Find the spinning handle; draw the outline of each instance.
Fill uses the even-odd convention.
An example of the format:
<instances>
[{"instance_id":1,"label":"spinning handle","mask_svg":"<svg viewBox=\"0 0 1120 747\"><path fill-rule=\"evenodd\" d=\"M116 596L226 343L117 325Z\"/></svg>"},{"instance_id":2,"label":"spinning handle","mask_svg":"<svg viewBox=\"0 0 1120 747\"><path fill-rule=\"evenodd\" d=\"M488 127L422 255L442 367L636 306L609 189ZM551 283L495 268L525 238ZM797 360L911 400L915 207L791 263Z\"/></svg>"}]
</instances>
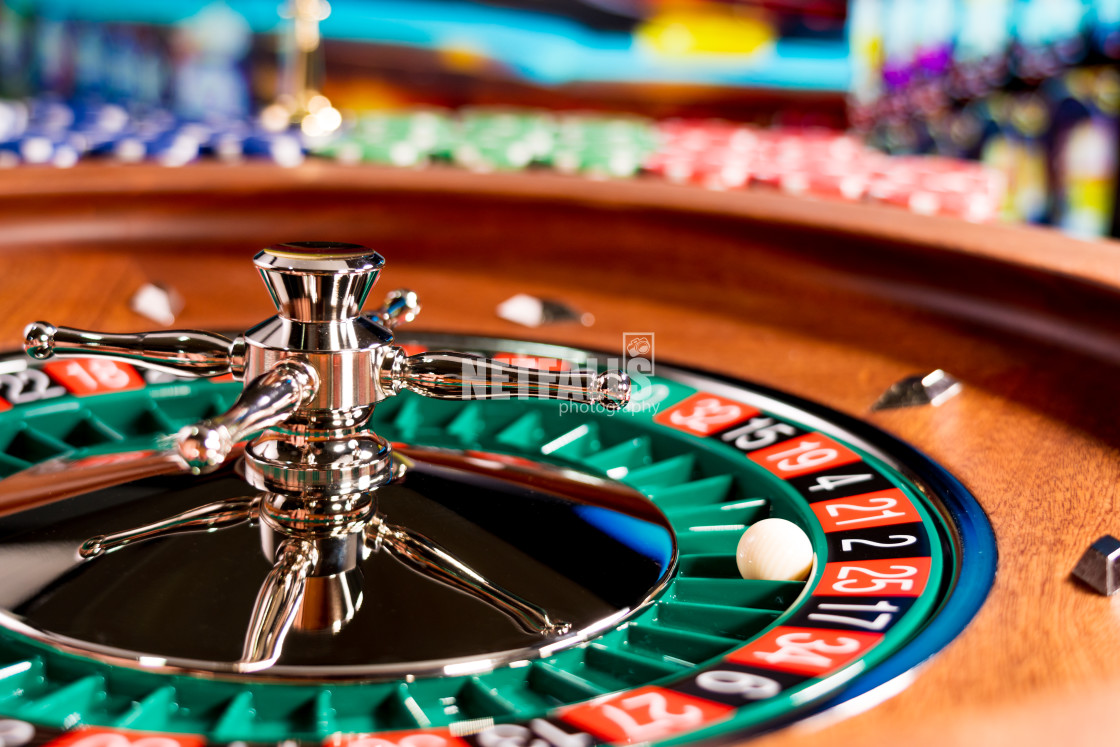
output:
<instances>
[{"instance_id":1,"label":"spinning handle","mask_svg":"<svg viewBox=\"0 0 1120 747\"><path fill-rule=\"evenodd\" d=\"M570 632L572 624L559 620L553 620L546 610L494 583L442 547L420 533L376 519L367 530L374 546L385 549L398 560L425 576L476 598L505 614L527 632L538 635L559 636Z\"/></svg>"},{"instance_id":2,"label":"spinning handle","mask_svg":"<svg viewBox=\"0 0 1120 747\"><path fill-rule=\"evenodd\" d=\"M239 344L221 335L208 332L191 330L174 330L127 334L110 334L65 327L59 327L42 321L29 324L25 330L24 350L33 358L42 360L54 357L101 357L142 363L150 367L176 374L203 377L239 372L244 363Z\"/></svg>"},{"instance_id":3,"label":"spinning handle","mask_svg":"<svg viewBox=\"0 0 1120 747\"><path fill-rule=\"evenodd\" d=\"M283 422L300 406L315 396L319 383L318 375L312 367L295 358L284 360L246 385L239 398L227 412L217 417L183 428L176 437L178 454L190 471L196 474L212 471L223 463L237 442L254 432Z\"/></svg>"},{"instance_id":4,"label":"spinning handle","mask_svg":"<svg viewBox=\"0 0 1120 747\"><path fill-rule=\"evenodd\" d=\"M271 667L280 657L285 639L295 621L304 597L308 578L318 559L318 551L311 541L288 540L281 546L276 563L262 585L256 600L246 635L242 656L236 667L240 672L255 672Z\"/></svg>"},{"instance_id":5,"label":"spinning handle","mask_svg":"<svg viewBox=\"0 0 1120 747\"><path fill-rule=\"evenodd\" d=\"M518 367L462 353L446 352L423 353L409 357L397 350L395 356L388 357L382 366L380 376L382 387L395 393L404 388L427 397L442 399L485 399L521 396L532 398L568 400L577 402L599 404L610 411L620 409L630 401L631 381L629 375L619 369L596 373L592 371L570 371L554 372Z\"/></svg>"},{"instance_id":6,"label":"spinning handle","mask_svg":"<svg viewBox=\"0 0 1120 747\"><path fill-rule=\"evenodd\" d=\"M202 506L150 524L106 535L99 535L86 540L79 549L79 557L88 560L128 546L148 541L186 533L215 531L238 525L250 520L258 510L259 498L253 496L231 498Z\"/></svg>"}]
</instances>

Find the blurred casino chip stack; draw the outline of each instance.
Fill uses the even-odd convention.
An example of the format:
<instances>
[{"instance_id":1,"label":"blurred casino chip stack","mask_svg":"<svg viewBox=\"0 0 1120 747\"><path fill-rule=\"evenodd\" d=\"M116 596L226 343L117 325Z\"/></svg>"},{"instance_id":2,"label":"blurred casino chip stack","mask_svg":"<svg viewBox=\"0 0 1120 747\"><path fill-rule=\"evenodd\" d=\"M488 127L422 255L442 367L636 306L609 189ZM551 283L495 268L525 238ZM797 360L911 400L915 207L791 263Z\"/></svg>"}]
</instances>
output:
<instances>
[{"instance_id":1,"label":"blurred casino chip stack","mask_svg":"<svg viewBox=\"0 0 1120 747\"><path fill-rule=\"evenodd\" d=\"M1120 158L1116 149L1120 127L1120 4L1117 0L1071 1L1033 0L941 0L885 2L878 0L855 0L850 17L854 76L850 98L851 119L858 132L883 152L908 155L931 154L979 160L1002 174L1007 187L998 209L1003 220L1053 225L1080 238L1120 235L1116 198Z\"/></svg>"}]
</instances>

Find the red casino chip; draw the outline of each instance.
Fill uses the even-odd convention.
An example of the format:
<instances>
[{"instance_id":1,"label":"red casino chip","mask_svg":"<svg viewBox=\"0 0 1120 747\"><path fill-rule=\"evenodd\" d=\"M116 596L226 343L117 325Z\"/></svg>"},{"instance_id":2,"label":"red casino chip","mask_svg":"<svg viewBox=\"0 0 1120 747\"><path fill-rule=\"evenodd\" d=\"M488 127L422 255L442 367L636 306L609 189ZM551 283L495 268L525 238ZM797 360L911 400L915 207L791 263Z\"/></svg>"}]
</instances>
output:
<instances>
[{"instance_id":1,"label":"red casino chip","mask_svg":"<svg viewBox=\"0 0 1120 747\"><path fill-rule=\"evenodd\" d=\"M867 192L870 181L869 174L859 169L832 168L828 167L815 170L811 167L806 169L781 174L779 178L779 187L785 192L798 195L839 199L849 201L857 201L863 198Z\"/></svg>"}]
</instances>

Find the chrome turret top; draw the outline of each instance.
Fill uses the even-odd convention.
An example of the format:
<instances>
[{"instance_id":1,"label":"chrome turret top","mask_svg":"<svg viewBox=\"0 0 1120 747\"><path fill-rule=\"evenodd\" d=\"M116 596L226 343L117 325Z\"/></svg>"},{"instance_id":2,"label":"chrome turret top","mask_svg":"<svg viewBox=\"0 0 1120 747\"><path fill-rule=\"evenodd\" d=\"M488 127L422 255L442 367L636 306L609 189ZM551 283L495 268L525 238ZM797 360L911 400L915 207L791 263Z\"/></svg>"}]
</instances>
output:
<instances>
[{"instance_id":1,"label":"chrome turret top","mask_svg":"<svg viewBox=\"0 0 1120 747\"><path fill-rule=\"evenodd\" d=\"M384 265L384 259L378 254L358 245L317 242L297 242L269 247L255 257L254 262L272 297L280 317L297 322L314 323L351 320L357 318Z\"/></svg>"},{"instance_id":2,"label":"chrome turret top","mask_svg":"<svg viewBox=\"0 0 1120 747\"><path fill-rule=\"evenodd\" d=\"M623 371L548 372L515 367L463 353L439 352L410 355L393 345L393 328L416 317L421 307L414 292L395 290L375 312L362 314L363 306L385 263L379 254L356 244L297 242L268 247L253 259L279 313L234 339L200 331L168 331L133 334L105 334L35 322L25 332L25 350L34 358L99 356L136 362L181 375L210 376L228 373L245 382L240 396L226 413L181 429L175 439L173 458L182 470L196 474L211 472L227 461L240 441L260 431L243 450L244 479L261 494L221 501L125 532L89 538L80 553L89 560L132 544L185 531L211 530L260 519L263 547L274 567L258 596L238 670L247 672L268 668L279 658L285 635L295 620L309 579L331 579L345 585L369 541L447 584L463 589L544 636L562 636L570 626L481 577L429 539L379 519L376 490L401 477L408 461L395 457L389 444L366 427L377 403L406 389L424 396L445 399L480 399L512 396L576 400L618 410L629 401L630 380ZM341 627L345 619L328 622Z\"/></svg>"}]
</instances>

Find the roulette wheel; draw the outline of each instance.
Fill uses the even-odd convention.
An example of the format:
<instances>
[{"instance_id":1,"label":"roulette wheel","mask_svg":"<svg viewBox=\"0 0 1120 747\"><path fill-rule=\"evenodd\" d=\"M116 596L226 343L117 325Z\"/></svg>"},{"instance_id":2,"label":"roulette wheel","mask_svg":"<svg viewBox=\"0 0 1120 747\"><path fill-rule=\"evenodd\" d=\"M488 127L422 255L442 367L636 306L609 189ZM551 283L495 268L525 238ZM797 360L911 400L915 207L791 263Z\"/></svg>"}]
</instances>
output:
<instances>
[{"instance_id":1,"label":"roulette wheel","mask_svg":"<svg viewBox=\"0 0 1120 747\"><path fill-rule=\"evenodd\" d=\"M299 169L192 167L181 171L83 166L69 173L28 172L3 194L2 361L0 432L0 737L5 745L353 744L408 747L704 743L756 739L761 744L1094 740L1116 686L1117 624L1108 600L1069 576L1084 550L1111 527L1117 425L1105 388L1115 373L1115 283L1107 247L1035 232L764 194L717 194L647 182L599 183L534 173L481 176L438 169L410 172L307 164ZM494 307L515 292L564 301L596 318L528 330L494 316ZM149 281L173 286L185 300L179 330L115 336L151 326L127 307L130 294ZM359 311L381 271L391 285L412 288Z\"/></svg>"}]
</instances>

